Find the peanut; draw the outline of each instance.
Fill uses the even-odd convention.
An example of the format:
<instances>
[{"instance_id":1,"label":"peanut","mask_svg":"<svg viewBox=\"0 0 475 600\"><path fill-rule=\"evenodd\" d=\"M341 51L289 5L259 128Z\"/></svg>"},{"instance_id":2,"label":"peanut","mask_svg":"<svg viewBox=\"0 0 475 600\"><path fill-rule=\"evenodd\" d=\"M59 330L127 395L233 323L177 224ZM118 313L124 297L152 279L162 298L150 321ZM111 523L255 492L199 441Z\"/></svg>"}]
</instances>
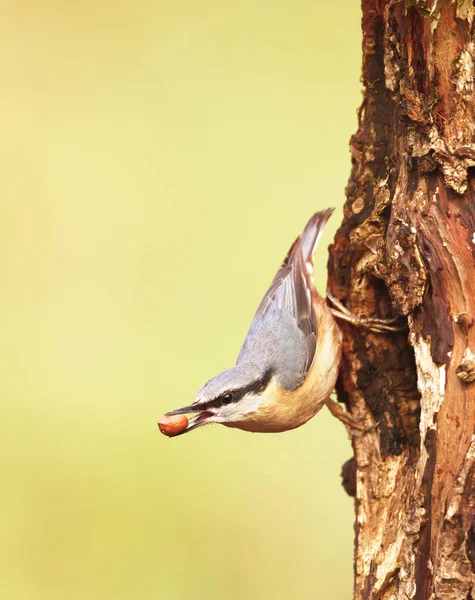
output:
<instances>
[{"instance_id":1,"label":"peanut","mask_svg":"<svg viewBox=\"0 0 475 600\"><path fill-rule=\"evenodd\" d=\"M162 434L171 437L178 434L183 432L187 428L189 423L188 419L186 415L171 415L169 416L165 416L160 419L158 423L158 426Z\"/></svg>"}]
</instances>

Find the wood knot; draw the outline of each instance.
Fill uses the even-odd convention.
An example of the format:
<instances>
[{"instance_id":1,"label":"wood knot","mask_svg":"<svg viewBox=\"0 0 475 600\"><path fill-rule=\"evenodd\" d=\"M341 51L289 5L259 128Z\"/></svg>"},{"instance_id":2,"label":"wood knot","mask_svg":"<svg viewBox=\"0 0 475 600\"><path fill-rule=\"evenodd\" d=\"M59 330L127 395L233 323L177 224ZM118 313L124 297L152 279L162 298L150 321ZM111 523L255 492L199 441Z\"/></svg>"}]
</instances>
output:
<instances>
[{"instance_id":1,"label":"wood knot","mask_svg":"<svg viewBox=\"0 0 475 600\"><path fill-rule=\"evenodd\" d=\"M352 204L351 209L353 213L357 215L358 214L363 210L364 206L364 198L360 197L358 197Z\"/></svg>"},{"instance_id":2,"label":"wood knot","mask_svg":"<svg viewBox=\"0 0 475 600\"><path fill-rule=\"evenodd\" d=\"M463 382L468 384L475 381L475 356L469 348L467 347L460 363L456 369L456 372L458 376Z\"/></svg>"},{"instance_id":3,"label":"wood knot","mask_svg":"<svg viewBox=\"0 0 475 600\"><path fill-rule=\"evenodd\" d=\"M466 334L473 325L474 323L474 319L473 316L468 313L462 313L458 315L454 315L454 320L460 327Z\"/></svg>"}]
</instances>

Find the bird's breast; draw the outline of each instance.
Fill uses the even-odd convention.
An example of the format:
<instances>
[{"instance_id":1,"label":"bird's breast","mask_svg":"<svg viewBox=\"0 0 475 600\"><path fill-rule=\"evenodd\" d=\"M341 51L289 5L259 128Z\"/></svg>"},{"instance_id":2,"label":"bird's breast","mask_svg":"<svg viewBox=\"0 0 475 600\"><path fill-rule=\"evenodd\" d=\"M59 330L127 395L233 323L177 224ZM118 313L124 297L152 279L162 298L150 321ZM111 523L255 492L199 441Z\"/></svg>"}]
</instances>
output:
<instances>
[{"instance_id":1,"label":"bird's breast","mask_svg":"<svg viewBox=\"0 0 475 600\"><path fill-rule=\"evenodd\" d=\"M296 389L288 390L281 386L276 380L272 379L263 394L262 399L256 412L243 422L233 425L243 429L256 432L280 432L296 428L305 423L316 414L322 407L334 388L338 374L341 358L341 333L329 309L322 299L316 298L321 301L318 307L318 340L314 360L304 380Z\"/></svg>"}]
</instances>

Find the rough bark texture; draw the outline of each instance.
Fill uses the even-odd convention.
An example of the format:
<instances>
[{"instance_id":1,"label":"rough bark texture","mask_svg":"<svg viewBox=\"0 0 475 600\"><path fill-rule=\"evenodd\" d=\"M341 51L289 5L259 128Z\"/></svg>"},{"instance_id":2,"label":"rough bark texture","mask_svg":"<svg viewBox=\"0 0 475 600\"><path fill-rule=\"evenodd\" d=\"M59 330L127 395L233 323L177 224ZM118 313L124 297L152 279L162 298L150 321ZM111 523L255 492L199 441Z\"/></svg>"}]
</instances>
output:
<instances>
[{"instance_id":1,"label":"rough bark texture","mask_svg":"<svg viewBox=\"0 0 475 600\"><path fill-rule=\"evenodd\" d=\"M363 0L363 81L366 93L359 114L359 129L350 142L353 164L344 212L344 221L336 235L329 258L329 288L357 315L387 317L399 314L408 320L407 332L381 335L344 324L344 360L337 393L350 411L370 424L380 422L374 431L353 439L356 467L356 490L355 599L475 599L475 382L475 241L475 9L472 1Z\"/></svg>"}]
</instances>

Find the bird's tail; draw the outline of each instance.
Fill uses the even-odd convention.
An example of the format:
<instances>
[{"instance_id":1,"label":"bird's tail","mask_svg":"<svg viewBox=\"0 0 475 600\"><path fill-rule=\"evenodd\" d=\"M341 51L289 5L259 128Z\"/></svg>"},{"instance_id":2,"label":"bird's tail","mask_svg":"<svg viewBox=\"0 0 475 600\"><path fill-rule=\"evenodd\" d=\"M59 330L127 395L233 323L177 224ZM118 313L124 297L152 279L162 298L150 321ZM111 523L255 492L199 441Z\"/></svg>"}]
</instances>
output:
<instances>
[{"instance_id":1,"label":"bird's tail","mask_svg":"<svg viewBox=\"0 0 475 600\"><path fill-rule=\"evenodd\" d=\"M334 209L330 208L316 213L310 218L300 237L300 241L303 255L305 262L310 263L313 267L313 257L315 250L324 228Z\"/></svg>"}]
</instances>

